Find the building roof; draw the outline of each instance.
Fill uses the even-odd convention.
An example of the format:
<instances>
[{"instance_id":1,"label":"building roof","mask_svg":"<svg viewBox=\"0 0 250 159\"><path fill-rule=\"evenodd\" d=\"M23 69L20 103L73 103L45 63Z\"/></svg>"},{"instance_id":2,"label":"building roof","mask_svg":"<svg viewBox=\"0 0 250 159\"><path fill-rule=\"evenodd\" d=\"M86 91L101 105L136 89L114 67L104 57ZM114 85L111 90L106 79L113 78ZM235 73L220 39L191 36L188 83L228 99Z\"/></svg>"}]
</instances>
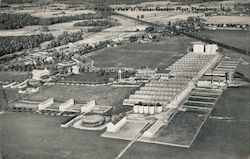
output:
<instances>
[{"instance_id":1,"label":"building roof","mask_svg":"<svg viewBox=\"0 0 250 159\"><path fill-rule=\"evenodd\" d=\"M99 115L85 115L82 119L83 122L86 123L96 123L103 122L105 120L103 116Z\"/></svg>"},{"instance_id":2,"label":"building roof","mask_svg":"<svg viewBox=\"0 0 250 159\"><path fill-rule=\"evenodd\" d=\"M111 124L115 124L114 125L118 123L121 119L122 119L127 115L124 113L120 113L120 114L114 117L111 122L113 123Z\"/></svg>"},{"instance_id":3,"label":"building roof","mask_svg":"<svg viewBox=\"0 0 250 159\"><path fill-rule=\"evenodd\" d=\"M196 41L198 42L190 42L194 45L205 45L205 43L200 41Z\"/></svg>"},{"instance_id":4,"label":"building roof","mask_svg":"<svg viewBox=\"0 0 250 159\"><path fill-rule=\"evenodd\" d=\"M161 69L159 71L158 69L156 73L160 74L165 73L166 74L170 72L171 72L171 70Z\"/></svg>"}]
</instances>

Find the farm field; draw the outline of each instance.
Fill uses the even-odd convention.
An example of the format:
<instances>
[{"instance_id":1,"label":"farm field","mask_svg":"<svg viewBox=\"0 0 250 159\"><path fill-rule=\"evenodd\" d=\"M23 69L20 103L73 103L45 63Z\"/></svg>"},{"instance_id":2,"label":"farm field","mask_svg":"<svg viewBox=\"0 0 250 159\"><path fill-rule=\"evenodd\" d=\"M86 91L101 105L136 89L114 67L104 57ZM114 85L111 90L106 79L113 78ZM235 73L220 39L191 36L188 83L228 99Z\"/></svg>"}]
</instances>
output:
<instances>
[{"instance_id":1,"label":"farm field","mask_svg":"<svg viewBox=\"0 0 250 159\"><path fill-rule=\"evenodd\" d=\"M27 98L29 100L39 101L43 101L51 97L58 101L65 101L71 98L75 99L78 102L85 103L91 100L96 100L97 105L105 105L117 107L120 107L122 103L123 99L129 96L130 92L134 90L134 88L124 88L118 87L120 88L109 86L111 85L105 86L82 86L62 85L53 85L53 86L46 88L45 88L37 93L32 95Z\"/></svg>"},{"instance_id":2,"label":"farm field","mask_svg":"<svg viewBox=\"0 0 250 159\"><path fill-rule=\"evenodd\" d=\"M14 10L12 10L4 9L0 11L0 13L4 13L19 14L30 14L31 16L43 18L50 18L64 16L69 16L85 14L91 13L92 14L97 13L93 10L87 10L89 9L82 10L78 10L62 9L58 11L59 10L49 10L51 9L44 10L44 8L42 7L36 7L38 8L32 7L34 8L29 7L25 8L25 7L22 9L12 11Z\"/></svg>"},{"instance_id":3,"label":"farm field","mask_svg":"<svg viewBox=\"0 0 250 159\"><path fill-rule=\"evenodd\" d=\"M74 27L74 24L80 22L85 21L83 20L74 20L76 21L61 23L54 24L52 25L48 25L48 31L44 31L40 28L44 27L42 25L38 25L26 26L22 28L16 29L7 30L3 29L0 29L0 36L22 36L26 35L26 36L35 34L46 33L51 33L56 37L61 34L65 31L72 32L84 31L87 32L87 29L91 27ZM14 14L12 13L21 14L29 14L34 17L45 18L45 19L58 17L65 16L70 16L86 14L93 14L96 12L93 10L63 10L57 11L49 10L45 11L40 9L30 9L28 10L21 10L11 11L11 12L7 10L2 12L5 13L9 13Z\"/></svg>"},{"instance_id":4,"label":"farm field","mask_svg":"<svg viewBox=\"0 0 250 159\"><path fill-rule=\"evenodd\" d=\"M144 25L141 25L137 22L133 20L118 16L112 16L110 17L117 20L117 23L121 24L110 28L104 29L104 30L100 32L94 33L82 40L75 42L76 45L79 45L89 43L97 43L101 41L110 40L117 38L127 38L131 36L141 34L140 32L136 32L136 29L142 30L146 28L148 26Z\"/></svg>"},{"instance_id":5,"label":"farm field","mask_svg":"<svg viewBox=\"0 0 250 159\"><path fill-rule=\"evenodd\" d=\"M142 68L147 66L151 68L165 68L176 60L182 56L187 53L186 50L188 46L191 46L190 42L195 41L192 39L187 37L181 36L167 38L165 41L144 44L134 43L124 45L119 47L113 48L108 48L89 57L94 60L94 66L98 67L124 68Z\"/></svg>"},{"instance_id":6,"label":"farm field","mask_svg":"<svg viewBox=\"0 0 250 159\"><path fill-rule=\"evenodd\" d=\"M70 16L83 14L87 14L89 13L93 14L96 12L93 10L68 10L52 11L45 11L47 12L39 11L38 13L36 9L35 12L32 13L31 16L39 17L44 18L61 17L59 16Z\"/></svg>"},{"instance_id":7,"label":"farm field","mask_svg":"<svg viewBox=\"0 0 250 159\"><path fill-rule=\"evenodd\" d=\"M195 33L194 34L200 37L206 38L209 39L223 43L231 45L246 50L247 46L249 51L250 37L250 31L248 30L244 31L242 30L236 31L238 30L233 31L225 30L216 30L214 31L203 31ZM240 37L240 41L239 39Z\"/></svg>"},{"instance_id":8,"label":"farm field","mask_svg":"<svg viewBox=\"0 0 250 159\"><path fill-rule=\"evenodd\" d=\"M179 21L186 20L191 16L201 16L205 14L201 13L184 13L176 11L120 11L116 12L133 18L137 18L137 16L141 17L142 14L144 17L145 18L139 18L142 20L155 23L160 24L168 25L169 22L174 23Z\"/></svg>"},{"instance_id":9,"label":"farm field","mask_svg":"<svg viewBox=\"0 0 250 159\"><path fill-rule=\"evenodd\" d=\"M77 20L79 21L75 21L69 22L61 23L50 25L48 25L48 30L50 31L43 31L41 30L42 26L40 25L26 26L23 28L8 30L1 30L0 28L0 36L22 36L27 35L25 36L31 35L43 33L46 34L46 33L50 33L54 36L56 37L61 34L65 31L66 31L69 33L78 32L82 30L87 32L87 29L91 27L74 27L74 24L80 22L85 21L83 20Z\"/></svg>"}]
</instances>

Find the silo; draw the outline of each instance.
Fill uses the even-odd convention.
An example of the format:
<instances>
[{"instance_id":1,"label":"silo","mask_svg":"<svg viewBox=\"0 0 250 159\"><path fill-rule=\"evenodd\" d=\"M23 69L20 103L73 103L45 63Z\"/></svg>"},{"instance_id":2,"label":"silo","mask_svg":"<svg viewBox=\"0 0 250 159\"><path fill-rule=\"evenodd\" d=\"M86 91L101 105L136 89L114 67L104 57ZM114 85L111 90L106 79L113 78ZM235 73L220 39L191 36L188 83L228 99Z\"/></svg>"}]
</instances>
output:
<instances>
[{"instance_id":1,"label":"silo","mask_svg":"<svg viewBox=\"0 0 250 159\"><path fill-rule=\"evenodd\" d=\"M143 114L144 110L143 108L144 106L143 105L139 105L139 113L142 114Z\"/></svg>"},{"instance_id":2,"label":"silo","mask_svg":"<svg viewBox=\"0 0 250 159\"><path fill-rule=\"evenodd\" d=\"M156 113L158 113L162 112L162 105L157 105L156 108Z\"/></svg>"},{"instance_id":3,"label":"silo","mask_svg":"<svg viewBox=\"0 0 250 159\"><path fill-rule=\"evenodd\" d=\"M133 106L134 113L138 113L139 111L139 104L138 106L137 104Z\"/></svg>"},{"instance_id":4,"label":"silo","mask_svg":"<svg viewBox=\"0 0 250 159\"><path fill-rule=\"evenodd\" d=\"M149 106L149 114L152 114L150 115L155 114L155 106Z\"/></svg>"},{"instance_id":5,"label":"silo","mask_svg":"<svg viewBox=\"0 0 250 159\"><path fill-rule=\"evenodd\" d=\"M146 105L144 107L144 114L149 114L149 107L150 106Z\"/></svg>"},{"instance_id":6,"label":"silo","mask_svg":"<svg viewBox=\"0 0 250 159\"><path fill-rule=\"evenodd\" d=\"M231 83L233 81L234 77L234 72L227 72L226 75L226 79L228 83Z\"/></svg>"}]
</instances>

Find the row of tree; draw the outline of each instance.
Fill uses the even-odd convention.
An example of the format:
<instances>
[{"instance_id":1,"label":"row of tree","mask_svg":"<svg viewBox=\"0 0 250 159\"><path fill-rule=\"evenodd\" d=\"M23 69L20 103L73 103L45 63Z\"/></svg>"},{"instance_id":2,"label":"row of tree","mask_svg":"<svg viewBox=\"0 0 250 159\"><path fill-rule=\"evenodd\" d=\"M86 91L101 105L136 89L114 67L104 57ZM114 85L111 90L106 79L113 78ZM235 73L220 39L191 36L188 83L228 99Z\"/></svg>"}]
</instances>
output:
<instances>
[{"instance_id":1,"label":"row of tree","mask_svg":"<svg viewBox=\"0 0 250 159\"><path fill-rule=\"evenodd\" d=\"M75 27L82 26L111 26L115 25L114 22L109 21L111 20L103 19L98 19L96 20L91 20L80 22L75 23L74 25Z\"/></svg>"},{"instance_id":2,"label":"row of tree","mask_svg":"<svg viewBox=\"0 0 250 159\"><path fill-rule=\"evenodd\" d=\"M52 40L54 37L53 38L52 34L36 34L38 35L22 36L12 36L0 37L0 56L1 56L15 52L20 51L24 49L28 49L36 47L38 47L41 42Z\"/></svg>"},{"instance_id":3,"label":"row of tree","mask_svg":"<svg viewBox=\"0 0 250 159\"><path fill-rule=\"evenodd\" d=\"M71 42L74 42L84 39L84 38L81 32L79 32L69 33L65 31L64 33L58 36L58 37L51 41L49 45L48 44L48 48L51 48L63 45L65 45Z\"/></svg>"},{"instance_id":4,"label":"row of tree","mask_svg":"<svg viewBox=\"0 0 250 159\"><path fill-rule=\"evenodd\" d=\"M97 14L92 14L92 13L76 15L66 16L54 17L46 18L34 17L28 14L13 14L3 13L1 14L0 15L0 29L15 29L22 28L26 26L37 25L49 25L59 23L69 22L77 20L94 19L102 19L106 17L108 15L103 14L95 13Z\"/></svg>"}]
</instances>

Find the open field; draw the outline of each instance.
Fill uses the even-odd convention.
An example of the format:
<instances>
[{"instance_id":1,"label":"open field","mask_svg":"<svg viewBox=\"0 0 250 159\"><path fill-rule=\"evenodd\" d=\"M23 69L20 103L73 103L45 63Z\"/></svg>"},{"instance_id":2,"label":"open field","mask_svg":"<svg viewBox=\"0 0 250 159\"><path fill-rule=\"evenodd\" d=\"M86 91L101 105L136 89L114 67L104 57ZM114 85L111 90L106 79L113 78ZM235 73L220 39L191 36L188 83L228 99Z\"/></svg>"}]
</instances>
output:
<instances>
[{"instance_id":1,"label":"open field","mask_svg":"<svg viewBox=\"0 0 250 159\"><path fill-rule=\"evenodd\" d=\"M27 36L36 34L40 34L42 32L38 29L42 26L26 26L26 27L18 29L6 30L0 30L0 35L3 36L22 36L26 35Z\"/></svg>"},{"instance_id":2,"label":"open field","mask_svg":"<svg viewBox=\"0 0 250 159\"><path fill-rule=\"evenodd\" d=\"M87 32L87 29L91 27L74 27L74 24L80 22L85 21L83 20L77 20L79 21L75 21L69 22L61 23L50 25L48 25L48 30L50 31L43 31L41 30L42 26L41 25L25 26L24 28L8 30L0 30L0 36L22 36L27 35L25 36L31 35L43 33L50 33L54 36L56 37L61 34L65 31L69 32L67 33L78 32L82 30Z\"/></svg>"},{"instance_id":3,"label":"open field","mask_svg":"<svg viewBox=\"0 0 250 159\"><path fill-rule=\"evenodd\" d=\"M184 13L176 11L140 11L118 11L118 13L123 14L130 17L135 18L137 18L137 16L141 17L141 15L144 15L144 18L139 18L142 20L155 23L160 24L168 25L169 22L174 23L179 21L186 20L191 16L202 16L205 14L201 13Z\"/></svg>"},{"instance_id":4,"label":"open field","mask_svg":"<svg viewBox=\"0 0 250 159\"><path fill-rule=\"evenodd\" d=\"M163 126L158 130L153 138L142 138L142 140L152 142L160 142L164 144L172 144L187 147L191 146L192 143L195 138L196 134L197 133L198 133L200 128L205 120L205 118L208 114L210 112L206 111L200 111L188 109L187 111L183 112L179 111L168 124L168 125Z\"/></svg>"},{"instance_id":5,"label":"open field","mask_svg":"<svg viewBox=\"0 0 250 159\"><path fill-rule=\"evenodd\" d=\"M57 11L59 10L52 10L48 9L46 10L43 8L38 8L32 7L34 8L28 8L16 10L5 10L3 9L0 13L4 13L19 14L30 14L31 16L43 18L49 18L65 16L69 16L85 14L91 13L92 14L97 13L93 10L76 10L64 9Z\"/></svg>"},{"instance_id":6,"label":"open field","mask_svg":"<svg viewBox=\"0 0 250 159\"><path fill-rule=\"evenodd\" d=\"M55 36L57 36L65 31L72 32L76 32L81 30L86 31L90 27L74 27L74 24L80 22L85 21L83 20L74 20L76 21L69 22L59 23L51 25L48 25L48 30L50 31L43 31L41 28L44 26L40 25L24 26L23 28L7 30L3 29L0 29L0 36L20 36L37 34L42 33L51 33ZM65 10L55 11L40 9L31 9L27 10L17 10L13 11L5 10L7 11L2 11L3 13L14 14L28 14L32 16L32 17L36 17L44 19L50 19L63 16L65 17L85 14L95 14L95 10Z\"/></svg>"},{"instance_id":7,"label":"open field","mask_svg":"<svg viewBox=\"0 0 250 159\"><path fill-rule=\"evenodd\" d=\"M114 158L117 153L125 146L126 142L120 143L120 141L114 140L105 139L100 137L101 132L93 131L84 131L77 129L65 129L60 127L60 124L64 122L67 118L66 117L44 116L40 116L35 114L21 113L10 113L8 114L0 115L0 120L4 122L0 122L1 134L1 141L0 145L3 158L14 159L14 158L25 159L35 159L67 158L76 159L84 158L95 159L102 158L107 159ZM106 149L113 150L108 153ZM12 143L19 143L22 145L16 144ZM12 126L8 125L11 124Z\"/></svg>"},{"instance_id":8,"label":"open field","mask_svg":"<svg viewBox=\"0 0 250 159\"><path fill-rule=\"evenodd\" d=\"M52 11L39 11L39 13L36 9L35 12L32 13L31 16L45 18L59 17L62 16L71 16L75 15L86 14L90 13L94 14L96 12L93 10L68 10Z\"/></svg>"},{"instance_id":9,"label":"open field","mask_svg":"<svg viewBox=\"0 0 250 159\"><path fill-rule=\"evenodd\" d=\"M192 39L187 37L181 36L176 36L178 37L169 38L164 41L152 43L143 44L135 43L127 44L119 47L113 48L108 48L89 57L94 60L94 66L99 67L112 67L125 68L123 67L140 68L147 66L151 68L165 68L186 53L186 47L190 46L190 42L195 41Z\"/></svg>"},{"instance_id":10,"label":"open field","mask_svg":"<svg viewBox=\"0 0 250 159\"><path fill-rule=\"evenodd\" d=\"M148 26L144 25L141 25L137 22L133 20L118 16L111 16L112 18L117 20L117 23L121 24L110 28L104 29L103 31L92 34L84 39L76 42L74 43L77 44L77 45L89 43L97 43L101 41L110 40L117 38L127 38L134 35L141 34L140 32L136 32L136 28L137 29L141 30L146 28Z\"/></svg>"},{"instance_id":11,"label":"open field","mask_svg":"<svg viewBox=\"0 0 250 159\"><path fill-rule=\"evenodd\" d=\"M0 74L0 81L5 82L12 82L16 81L20 82L25 80L29 78L30 76L31 78L31 74L26 72L18 72L10 71L12 72L8 71L1 71Z\"/></svg>"},{"instance_id":12,"label":"open field","mask_svg":"<svg viewBox=\"0 0 250 159\"><path fill-rule=\"evenodd\" d=\"M206 23L209 24L246 24L250 25L250 16L213 16L211 17L206 17L206 21L207 19Z\"/></svg>"},{"instance_id":13,"label":"open field","mask_svg":"<svg viewBox=\"0 0 250 159\"><path fill-rule=\"evenodd\" d=\"M203 5L204 6L216 8L220 9L218 8L220 8L220 4L224 5L222 6L233 8L235 4L244 4L249 3L249 0L226 0L224 1L211 1L203 2L202 4L200 3L193 4L192 6L196 6L195 7Z\"/></svg>"},{"instance_id":14,"label":"open field","mask_svg":"<svg viewBox=\"0 0 250 159\"><path fill-rule=\"evenodd\" d=\"M250 31L248 30L245 31L241 30L230 31L228 30L216 30L214 31L203 31L195 33L194 34L200 37L201 37L209 39L223 43L237 47L243 49L244 49L246 50L247 46L249 51L250 47L249 49L250 39Z\"/></svg>"},{"instance_id":15,"label":"open field","mask_svg":"<svg viewBox=\"0 0 250 159\"><path fill-rule=\"evenodd\" d=\"M121 106L123 99L127 97L134 88L119 88L108 86L77 86L57 85L53 85L53 86L44 89L44 90L40 91L37 93L28 97L29 100L39 101L43 101L51 97L58 101L65 101L71 98L75 99L78 102L83 102L83 103L87 102L91 100L96 100L97 105L105 105L117 107Z\"/></svg>"},{"instance_id":16,"label":"open field","mask_svg":"<svg viewBox=\"0 0 250 159\"><path fill-rule=\"evenodd\" d=\"M12 102L12 101L21 99L23 96L23 95L18 93L18 90L14 89L6 89L0 88L0 110L8 107L8 102Z\"/></svg>"},{"instance_id":17,"label":"open field","mask_svg":"<svg viewBox=\"0 0 250 159\"><path fill-rule=\"evenodd\" d=\"M249 88L228 88L228 89L224 91L219 99L215 105L213 110L212 112L212 116L232 117L233 118L236 120L249 120L250 110L249 106L250 104L249 98L250 94L250 92Z\"/></svg>"},{"instance_id":18,"label":"open field","mask_svg":"<svg viewBox=\"0 0 250 159\"><path fill-rule=\"evenodd\" d=\"M109 82L109 78L117 78L118 74L119 73L113 72L103 72L105 73L98 72L100 73L92 72L82 72L84 73L74 75L70 75L63 78L64 79L59 79L60 82L74 82L79 83L77 82L82 83L105 83Z\"/></svg>"}]
</instances>

